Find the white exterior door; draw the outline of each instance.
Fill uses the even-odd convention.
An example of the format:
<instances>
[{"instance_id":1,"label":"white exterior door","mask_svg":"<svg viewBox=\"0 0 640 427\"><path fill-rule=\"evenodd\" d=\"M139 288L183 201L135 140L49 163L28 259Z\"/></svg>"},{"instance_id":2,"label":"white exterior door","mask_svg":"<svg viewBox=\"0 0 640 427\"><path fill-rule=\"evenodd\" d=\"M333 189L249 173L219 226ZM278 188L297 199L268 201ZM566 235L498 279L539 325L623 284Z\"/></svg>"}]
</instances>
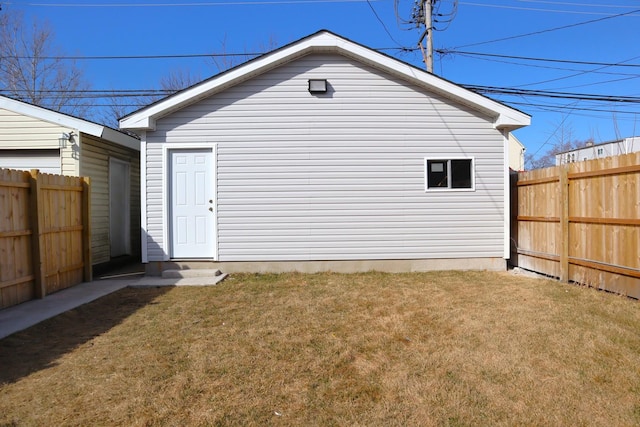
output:
<instances>
[{"instance_id":1,"label":"white exterior door","mask_svg":"<svg viewBox=\"0 0 640 427\"><path fill-rule=\"evenodd\" d=\"M130 164L116 159L110 158L109 163L109 226L110 256L113 257L130 254L130 199Z\"/></svg>"},{"instance_id":2,"label":"white exterior door","mask_svg":"<svg viewBox=\"0 0 640 427\"><path fill-rule=\"evenodd\" d=\"M171 258L214 258L216 245L215 239L214 202L214 170L213 153L211 149L191 149L187 150L169 150L170 174L170 230L169 234Z\"/></svg>"}]
</instances>

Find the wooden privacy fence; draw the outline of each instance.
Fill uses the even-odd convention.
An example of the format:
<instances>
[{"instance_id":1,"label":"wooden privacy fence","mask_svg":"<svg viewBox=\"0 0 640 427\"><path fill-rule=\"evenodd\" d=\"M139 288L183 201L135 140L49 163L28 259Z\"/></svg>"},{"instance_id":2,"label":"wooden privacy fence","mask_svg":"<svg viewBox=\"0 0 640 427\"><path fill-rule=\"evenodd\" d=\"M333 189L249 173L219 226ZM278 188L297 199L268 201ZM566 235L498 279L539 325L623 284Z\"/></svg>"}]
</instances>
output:
<instances>
[{"instance_id":1,"label":"wooden privacy fence","mask_svg":"<svg viewBox=\"0 0 640 427\"><path fill-rule=\"evenodd\" d=\"M640 152L626 155L573 163L566 165L519 173L512 177L512 241L512 262L520 267L560 278L564 281L572 281L638 298L640 294Z\"/></svg>"},{"instance_id":2,"label":"wooden privacy fence","mask_svg":"<svg viewBox=\"0 0 640 427\"><path fill-rule=\"evenodd\" d=\"M42 298L48 294L92 279L89 216L89 178L42 174L35 170L28 172L5 169L0 169L0 309L36 298Z\"/></svg>"}]
</instances>

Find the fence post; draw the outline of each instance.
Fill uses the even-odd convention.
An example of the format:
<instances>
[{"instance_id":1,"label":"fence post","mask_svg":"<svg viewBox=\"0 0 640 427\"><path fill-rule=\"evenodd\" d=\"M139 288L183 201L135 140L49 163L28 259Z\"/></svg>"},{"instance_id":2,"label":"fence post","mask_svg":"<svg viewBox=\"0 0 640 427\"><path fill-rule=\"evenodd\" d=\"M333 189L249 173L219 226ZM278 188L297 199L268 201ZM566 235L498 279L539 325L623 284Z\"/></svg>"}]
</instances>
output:
<instances>
[{"instance_id":1,"label":"fence post","mask_svg":"<svg viewBox=\"0 0 640 427\"><path fill-rule=\"evenodd\" d=\"M82 177L82 221L83 225L82 234L83 256L83 279L86 283L92 281L92 256L91 249L90 204L90 177Z\"/></svg>"},{"instance_id":2,"label":"fence post","mask_svg":"<svg viewBox=\"0 0 640 427\"><path fill-rule=\"evenodd\" d=\"M560 167L560 179L559 183L560 187L560 200L561 204L560 221L561 230L560 267L560 280L566 283L569 279L569 186L568 173L569 165L567 164Z\"/></svg>"},{"instance_id":3,"label":"fence post","mask_svg":"<svg viewBox=\"0 0 640 427\"><path fill-rule=\"evenodd\" d=\"M510 240L510 262L512 266L519 266L519 260L518 256L519 242L518 234L519 230L518 220L519 208L519 196L517 183L519 179L519 173L516 171L510 173L510 232L511 233Z\"/></svg>"},{"instance_id":4,"label":"fence post","mask_svg":"<svg viewBox=\"0 0 640 427\"><path fill-rule=\"evenodd\" d=\"M32 264L35 286L35 294L37 298L44 298L46 295L46 279L43 262L43 253L44 244L42 231L44 227L42 212L42 195L39 180L39 169L32 169L30 172L31 176L30 181L30 194L29 213L32 232Z\"/></svg>"}]
</instances>

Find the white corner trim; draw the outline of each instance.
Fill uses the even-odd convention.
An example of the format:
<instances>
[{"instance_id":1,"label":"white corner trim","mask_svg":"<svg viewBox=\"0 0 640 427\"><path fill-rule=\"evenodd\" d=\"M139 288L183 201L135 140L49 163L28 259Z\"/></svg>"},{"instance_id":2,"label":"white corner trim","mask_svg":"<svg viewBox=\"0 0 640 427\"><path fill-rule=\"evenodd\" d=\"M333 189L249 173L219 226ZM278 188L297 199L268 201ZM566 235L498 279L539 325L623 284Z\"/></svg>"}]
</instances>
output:
<instances>
[{"instance_id":1,"label":"white corner trim","mask_svg":"<svg viewBox=\"0 0 640 427\"><path fill-rule=\"evenodd\" d=\"M168 211L169 209L168 205L170 198L167 194L170 176L169 160L168 152L172 147L169 145L163 145L162 156L162 241L163 261L169 261L170 257L169 253L170 247L168 240L169 233L168 231L169 225L168 221L169 215Z\"/></svg>"},{"instance_id":2,"label":"white corner trim","mask_svg":"<svg viewBox=\"0 0 640 427\"><path fill-rule=\"evenodd\" d=\"M511 226L510 228L511 217L510 206L511 208L510 197L510 183L509 160L509 153L510 149L509 144L509 131L503 131L503 175L504 207L504 259L507 260L510 258Z\"/></svg>"},{"instance_id":3,"label":"white corner trim","mask_svg":"<svg viewBox=\"0 0 640 427\"><path fill-rule=\"evenodd\" d=\"M212 152L213 158L213 181L214 221L214 237L215 241L214 254L214 260L219 262L219 235L218 212L218 190L217 186L218 178L217 180L218 166L217 160L218 156L218 144L213 144Z\"/></svg>"},{"instance_id":4,"label":"white corner trim","mask_svg":"<svg viewBox=\"0 0 640 427\"><path fill-rule=\"evenodd\" d=\"M147 169L146 132L141 132L140 135L141 152L140 161L140 207L141 243L141 259L142 263L148 263L148 238L147 215Z\"/></svg>"}]
</instances>

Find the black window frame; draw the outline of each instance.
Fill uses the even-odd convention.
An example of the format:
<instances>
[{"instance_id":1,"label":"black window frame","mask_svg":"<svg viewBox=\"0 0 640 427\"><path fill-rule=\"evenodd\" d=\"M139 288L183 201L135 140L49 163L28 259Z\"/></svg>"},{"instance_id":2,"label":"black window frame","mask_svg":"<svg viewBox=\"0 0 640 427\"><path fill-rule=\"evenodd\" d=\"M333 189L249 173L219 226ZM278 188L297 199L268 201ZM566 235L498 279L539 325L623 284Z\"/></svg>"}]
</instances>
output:
<instances>
[{"instance_id":1,"label":"black window frame","mask_svg":"<svg viewBox=\"0 0 640 427\"><path fill-rule=\"evenodd\" d=\"M424 167L425 191L475 191L475 159L472 157L449 157L445 158L441 157L428 157L424 159Z\"/></svg>"}]
</instances>

